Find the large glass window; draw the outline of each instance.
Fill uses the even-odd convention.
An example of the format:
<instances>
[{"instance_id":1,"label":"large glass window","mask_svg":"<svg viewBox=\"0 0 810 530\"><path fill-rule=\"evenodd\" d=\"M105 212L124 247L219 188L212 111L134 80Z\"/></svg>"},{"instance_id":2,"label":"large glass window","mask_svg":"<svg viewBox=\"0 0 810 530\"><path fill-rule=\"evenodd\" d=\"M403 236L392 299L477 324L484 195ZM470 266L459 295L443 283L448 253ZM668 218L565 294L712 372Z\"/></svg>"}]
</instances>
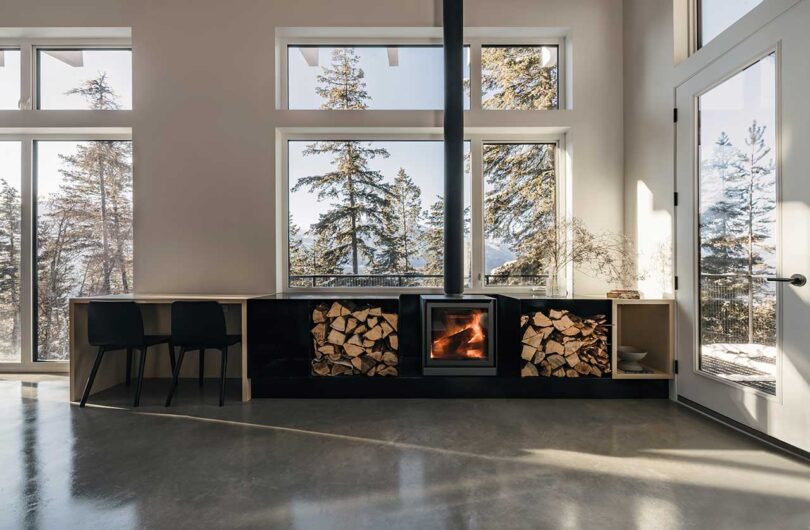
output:
<instances>
[{"instance_id":1,"label":"large glass window","mask_svg":"<svg viewBox=\"0 0 810 530\"><path fill-rule=\"evenodd\" d=\"M0 110L15 110L19 108L18 106L20 98L21 76L20 51L15 49L0 49Z\"/></svg>"},{"instance_id":2,"label":"large glass window","mask_svg":"<svg viewBox=\"0 0 810 530\"><path fill-rule=\"evenodd\" d=\"M68 302L71 297L100 295L130 292L133 286L132 263L132 184L131 141L40 141L36 143L36 330L37 360L64 360L68 358Z\"/></svg>"},{"instance_id":3,"label":"large glass window","mask_svg":"<svg viewBox=\"0 0 810 530\"><path fill-rule=\"evenodd\" d=\"M485 242L485 285L550 286L550 277L557 274L554 261L560 238L557 227L556 144L546 143L484 143L483 150L485 193L484 222Z\"/></svg>"},{"instance_id":4,"label":"large glass window","mask_svg":"<svg viewBox=\"0 0 810 530\"><path fill-rule=\"evenodd\" d=\"M492 46L486 45L481 47L482 89L482 108L494 110L547 110L559 108L559 79L558 56L559 50L557 46Z\"/></svg>"},{"instance_id":5,"label":"large glass window","mask_svg":"<svg viewBox=\"0 0 810 530\"><path fill-rule=\"evenodd\" d=\"M443 144L439 141L403 141L314 140L288 142L289 208L289 282L291 287L390 287L441 286L443 267ZM465 183L465 198L467 207L466 278L469 283L471 242L469 232L470 179L468 173Z\"/></svg>"},{"instance_id":6,"label":"large glass window","mask_svg":"<svg viewBox=\"0 0 810 530\"><path fill-rule=\"evenodd\" d=\"M81 109L104 110L132 109L132 51L127 49L37 49L37 89L38 109Z\"/></svg>"},{"instance_id":7,"label":"large glass window","mask_svg":"<svg viewBox=\"0 0 810 530\"><path fill-rule=\"evenodd\" d=\"M698 45L702 46L712 40L738 20L762 2L764 0L699 0L699 24L700 28Z\"/></svg>"},{"instance_id":8,"label":"large glass window","mask_svg":"<svg viewBox=\"0 0 810 530\"><path fill-rule=\"evenodd\" d=\"M0 363L20 362L21 318L21 152L21 144L17 141L0 141Z\"/></svg>"},{"instance_id":9,"label":"large glass window","mask_svg":"<svg viewBox=\"0 0 810 530\"><path fill-rule=\"evenodd\" d=\"M333 109L348 110L379 109L434 110L443 108L443 49L439 46L349 46L343 47L298 45L287 47L287 79L288 109ZM469 80L469 48L465 48L465 78ZM464 104L469 109L469 96Z\"/></svg>"},{"instance_id":10,"label":"large glass window","mask_svg":"<svg viewBox=\"0 0 810 530\"><path fill-rule=\"evenodd\" d=\"M700 338L700 370L772 394L776 393L777 369L777 295L774 285L765 278L777 274L778 240L777 236L776 113L775 54L770 54L699 97L699 136Z\"/></svg>"}]
</instances>

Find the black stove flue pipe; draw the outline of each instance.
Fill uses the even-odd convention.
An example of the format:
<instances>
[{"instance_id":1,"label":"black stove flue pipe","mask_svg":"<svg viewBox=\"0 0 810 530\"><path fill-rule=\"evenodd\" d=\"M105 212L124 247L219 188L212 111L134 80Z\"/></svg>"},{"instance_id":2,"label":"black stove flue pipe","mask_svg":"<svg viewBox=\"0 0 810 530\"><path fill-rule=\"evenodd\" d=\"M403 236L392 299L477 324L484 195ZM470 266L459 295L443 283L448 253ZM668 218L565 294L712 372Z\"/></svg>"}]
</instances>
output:
<instances>
[{"instance_id":1,"label":"black stove flue pipe","mask_svg":"<svg viewBox=\"0 0 810 530\"><path fill-rule=\"evenodd\" d=\"M445 166L444 185L444 292L448 295L461 295L463 291L464 264L463 260L464 248L464 162L463 143L464 139L463 80L463 0L443 0L444 88L444 162Z\"/></svg>"}]
</instances>

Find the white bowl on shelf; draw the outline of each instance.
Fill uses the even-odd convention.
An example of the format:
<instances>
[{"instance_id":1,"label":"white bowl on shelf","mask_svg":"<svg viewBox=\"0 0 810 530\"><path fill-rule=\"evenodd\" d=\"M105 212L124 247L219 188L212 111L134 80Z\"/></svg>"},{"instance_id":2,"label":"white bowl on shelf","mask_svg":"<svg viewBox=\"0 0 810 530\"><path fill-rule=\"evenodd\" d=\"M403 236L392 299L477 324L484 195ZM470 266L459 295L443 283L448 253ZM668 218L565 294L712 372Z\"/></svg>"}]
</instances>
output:
<instances>
[{"instance_id":1,"label":"white bowl on shelf","mask_svg":"<svg viewBox=\"0 0 810 530\"><path fill-rule=\"evenodd\" d=\"M623 371L628 372L644 372L644 367L638 362L647 356L648 352L633 346L618 346L618 358L619 356L618 368Z\"/></svg>"}]
</instances>

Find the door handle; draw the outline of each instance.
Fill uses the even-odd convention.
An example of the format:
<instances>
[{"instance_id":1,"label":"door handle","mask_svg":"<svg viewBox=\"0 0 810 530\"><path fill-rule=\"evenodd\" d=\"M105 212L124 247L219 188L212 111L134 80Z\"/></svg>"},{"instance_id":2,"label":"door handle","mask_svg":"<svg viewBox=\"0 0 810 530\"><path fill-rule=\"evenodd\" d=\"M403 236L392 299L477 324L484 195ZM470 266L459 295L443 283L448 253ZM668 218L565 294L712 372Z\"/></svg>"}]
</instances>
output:
<instances>
[{"instance_id":1,"label":"door handle","mask_svg":"<svg viewBox=\"0 0 810 530\"><path fill-rule=\"evenodd\" d=\"M793 274L790 278L778 277L767 277L766 280L773 282L784 282L789 283L793 286L799 287L803 286L808 282L805 276L801 274Z\"/></svg>"}]
</instances>

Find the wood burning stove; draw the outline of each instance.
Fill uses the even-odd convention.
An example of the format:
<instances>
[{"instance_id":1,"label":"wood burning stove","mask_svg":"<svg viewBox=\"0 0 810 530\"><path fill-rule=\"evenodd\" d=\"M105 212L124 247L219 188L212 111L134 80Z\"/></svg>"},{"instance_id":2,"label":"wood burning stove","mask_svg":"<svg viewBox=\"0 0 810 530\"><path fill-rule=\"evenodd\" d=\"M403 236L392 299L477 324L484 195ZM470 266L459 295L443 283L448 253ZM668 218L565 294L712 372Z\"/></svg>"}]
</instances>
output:
<instances>
[{"instance_id":1,"label":"wood burning stove","mask_svg":"<svg viewBox=\"0 0 810 530\"><path fill-rule=\"evenodd\" d=\"M460 296L428 295L422 298L423 373L427 375L496 375L495 352L495 299L485 296L464 295Z\"/></svg>"}]
</instances>

